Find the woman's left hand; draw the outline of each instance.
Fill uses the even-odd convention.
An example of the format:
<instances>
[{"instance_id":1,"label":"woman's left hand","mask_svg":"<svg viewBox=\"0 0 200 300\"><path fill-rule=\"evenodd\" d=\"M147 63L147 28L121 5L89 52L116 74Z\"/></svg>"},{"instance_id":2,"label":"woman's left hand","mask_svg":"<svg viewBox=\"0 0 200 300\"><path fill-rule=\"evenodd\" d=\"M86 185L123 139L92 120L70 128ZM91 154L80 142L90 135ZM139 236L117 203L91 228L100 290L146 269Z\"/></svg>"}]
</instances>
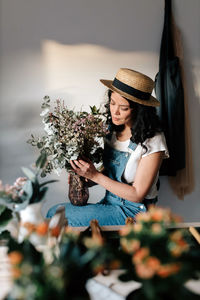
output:
<instances>
[{"instance_id":1,"label":"woman's left hand","mask_svg":"<svg viewBox=\"0 0 200 300\"><path fill-rule=\"evenodd\" d=\"M97 176L98 172L94 166L92 162L88 161L87 162L83 160L79 159L81 160L71 160L70 163L72 167L76 174L77 174L91 180L94 180L95 176L96 174Z\"/></svg>"}]
</instances>

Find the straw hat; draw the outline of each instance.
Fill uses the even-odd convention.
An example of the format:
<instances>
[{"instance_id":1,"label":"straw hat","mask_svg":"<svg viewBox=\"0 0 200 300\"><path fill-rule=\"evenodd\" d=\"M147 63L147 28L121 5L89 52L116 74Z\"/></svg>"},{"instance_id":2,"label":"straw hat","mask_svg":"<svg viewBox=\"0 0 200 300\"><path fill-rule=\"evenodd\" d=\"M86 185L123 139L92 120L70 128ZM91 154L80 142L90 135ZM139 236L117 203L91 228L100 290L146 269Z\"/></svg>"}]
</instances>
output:
<instances>
[{"instance_id":1,"label":"straw hat","mask_svg":"<svg viewBox=\"0 0 200 300\"><path fill-rule=\"evenodd\" d=\"M152 93L154 86L154 81L149 77L139 72L130 69L124 68L120 68L116 75L116 76L112 82L112 80L108 80L100 79L101 82L111 90L116 92L120 94L122 96L132 101L148 106L159 106L160 102L150 94Z\"/></svg>"}]
</instances>

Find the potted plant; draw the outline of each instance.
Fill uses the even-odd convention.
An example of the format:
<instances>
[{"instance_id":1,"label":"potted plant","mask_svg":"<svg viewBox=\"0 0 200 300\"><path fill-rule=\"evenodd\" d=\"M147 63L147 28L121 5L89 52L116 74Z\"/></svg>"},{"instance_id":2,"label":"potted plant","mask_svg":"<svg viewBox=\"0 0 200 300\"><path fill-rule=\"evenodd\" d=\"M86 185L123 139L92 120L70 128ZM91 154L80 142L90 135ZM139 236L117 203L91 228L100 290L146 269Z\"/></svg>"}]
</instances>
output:
<instances>
[{"instance_id":1,"label":"potted plant","mask_svg":"<svg viewBox=\"0 0 200 300\"><path fill-rule=\"evenodd\" d=\"M120 276L120 279L126 281L131 279L139 282L142 284L141 288L129 295L128 299L160 300L167 299L198 299L199 297L188 290L184 285L189 279L196 278L200 278L200 248L192 246L192 241L189 242L190 236L189 231L182 229L173 229L180 219L173 215L170 210L157 207L152 207L145 213L141 213L136 216L134 224L127 224L120 232L120 238L121 250L120 254L122 263L125 270L124 274Z\"/></svg>"}]
</instances>

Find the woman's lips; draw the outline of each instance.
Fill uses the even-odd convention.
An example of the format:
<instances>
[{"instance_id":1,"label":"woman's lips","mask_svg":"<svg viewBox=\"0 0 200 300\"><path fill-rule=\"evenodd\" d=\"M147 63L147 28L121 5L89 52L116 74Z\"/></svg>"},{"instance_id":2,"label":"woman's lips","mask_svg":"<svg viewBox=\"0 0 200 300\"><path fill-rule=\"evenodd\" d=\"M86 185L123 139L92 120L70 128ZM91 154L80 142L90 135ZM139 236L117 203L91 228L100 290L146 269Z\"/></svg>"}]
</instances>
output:
<instances>
[{"instance_id":1,"label":"woman's lips","mask_svg":"<svg viewBox=\"0 0 200 300\"><path fill-rule=\"evenodd\" d=\"M121 119L113 117L112 119L115 121L119 121Z\"/></svg>"}]
</instances>

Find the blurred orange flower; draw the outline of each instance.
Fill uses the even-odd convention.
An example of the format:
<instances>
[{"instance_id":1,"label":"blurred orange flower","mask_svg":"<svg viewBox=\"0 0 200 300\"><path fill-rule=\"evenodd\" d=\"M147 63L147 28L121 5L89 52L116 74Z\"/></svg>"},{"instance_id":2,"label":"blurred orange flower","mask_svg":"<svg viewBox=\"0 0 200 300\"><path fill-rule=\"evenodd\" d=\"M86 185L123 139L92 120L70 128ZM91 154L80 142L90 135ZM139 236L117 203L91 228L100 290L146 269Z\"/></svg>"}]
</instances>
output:
<instances>
[{"instance_id":1,"label":"blurred orange flower","mask_svg":"<svg viewBox=\"0 0 200 300\"><path fill-rule=\"evenodd\" d=\"M140 263L138 264L136 264L135 269L138 276L143 279L148 279L153 277L155 273L155 271L151 268L146 265L147 264Z\"/></svg>"},{"instance_id":2,"label":"blurred orange flower","mask_svg":"<svg viewBox=\"0 0 200 300\"><path fill-rule=\"evenodd\" d=\"M36 226L36 233L41 236L43 236L47 234L48 230L48 223L44 222Z\"/></svg>"},{"instance_id":3,"label":"blurred orange flower","mask_svg":"<svg viewBox=\"0 0 200 300\"><path fill-rule=\"evenodd\" d=\"M121 238L120 242L122 247L124 251L128 253L132 253L139 249L140 245L140 241L135 239L133 239L129 240L125 238Z\"/></svg>"},{"instance_id":4,"label":"blurred orange flower","mask_svg":"<svg viewBox=\"0 0 200 300\"><path fill-rule=\"evenodd\" d=\"M133 263L137 264L142 262L142 260L146 258L149 254L149 248L145 247L143 247L138 250L136 252L133 256L132 259Z\"/></svg>"},{"instance_id":5,"label":"blurred orange flower","mask_svg":"<svg viewBox=\"0 0 200 300\"><path fill-rule=\"evenodd\" d=\"M147 257L149 251L146 250L148 249L146 249L139 253L138 254L137 260L135 256L135 260L133 257L135 263L135 267L137 275L141 278L146 279L152 278L159 269L160 267L160 260L155 257L151 256ZM138 253L140 251L139 249ZM139 257L140 256L142 257Z\"/></svg>"},{"instance_id":6,"label":"blurred orange flower","mask_svg":"<svg viewBox=\"0 0 200 300\"><path fill-rule=\"evenodd\" d=\"M97 265L93 268L93 272L96 274L101 273L105 270L105 265L103 264L99 264Z\"/></svg>"},{"instance_id":7,"label":"blurred orange flower","mask_svg":"<svg viewBox=\"0 0 200 300\"><path fill-rule=\"evenodd\" d=\"M180 268L180 263L170 263L172 264L161 265L157 272L157 276L158 275L163 278L169 277L169 276L174 274L178 272L179 272Z\"/></svg>"},{"instance_id":8,"label":"blurred orange flower","mask_svg":"<svg viewBox=\"0 0 200 300\"><path fill-rule=\"evenodd\" d=\"M159 259L155 257L151 256L150 256L146 259L145 263L147 266L155 271L157 271L159 268L161 264Z\"/></svg>"},{"instance_id":9,"label":"blurred orange flower","mask_svg":"<svg viewBox=\"0 0 200 300\"><path fill-rule=\"evenodd\" d=\"M189 249L189 245L187 243L184 239L180 239L182 240L177 241L177 243L172 246L170 250L171 254L175 257L179 257L183 252L188 250Z\"/></svg>"},{"instance_id":10,"label":"blurred orange flower","mask_svg":"<svg viewBox=\"0 0 200 300\"><path fill-rule=\"evenodd\" d=\"M156 209L152 208L150 212L151 218L152 221L157 222L161 222L164 218L164 211L161 209L156 208L158 209Z\"/></svg>"},{"instance_id":11,"label":"blurred orange flower","mask_svg":"<svg viewBox=\"0 0 200 300\"><path fill-rule=\"evenodd\" d=\"M51 229L51 236L56 237L56 239L59 235L61 230L60 226L56 225L58 226L55 226L55 227Z\"/></svg>"},{"instance_id":12,"label":"blurred orange flower","mask_svg":"<svg viewBox=\"0 0 200 300\"><path fill-rule=\"evenodd\" d=\"M158 223L154 223L153 225L152 223L151 229L154 234L160 234L162 232L162 228L160 224Z\"/></svg>"},{"instance_id":13,"label":"blurred orange flower","mask_svg":"<svg viewBox=\"0 0 200 300\"><path fill-rule=\"evenodd\" d=\"M134 233L135 232L140 232L142 229L142 224L140 223L135 223L133 226Z\"/></svg>"},{"instance_id":14,"label":"blurred orange flower","mask_svg":"<svg viewBox=\"0 0 200 300\"><path fill-rule=\"evenodd\" d=\"M113 270L118 269L120 268L121 264L122 263L118 260L115 260L111 261L109 265L109 269Z\"/></svg>"},{"instance_id":15,"label":"blurred orange flower","mask_svg":"<svg viewBox=\"0 0 200 300\"><path fill-rule=\"evenodd\" d=\"M16 251L13 251L9 253L8 256L9 259L11 264L14 265L20 264L23 258L23 256L20 252Z\"/></svg>"},{"instance_id":16,"label":"blurred orange flower","mask_svg":"<svg viewBox=\"0 0 200 300\"><path fill-rule=\"evenodd\" d=\"M32 233L35 229L36 228L35 225L29 222L24 222L26 223L23 223L20 225L27 229L29 234Z\"/></svg>"},{"instance_id":17,"label":"blurred orange flower","mask_svg":"<svg viewBox=\"0 0 200 300\"><path fill-rule=\"evenodd\" d=\"M13 278L16 279L20 278L20 277L22 274L20 269L16 267L13 267L11 271Z\"/></svg>"},{"instance_id":18,"label":"blurred orange flower","mask_svg":"<svg viewBox=\"0 0 200 300\"><path fill-rule=\"evenodd\" d=\"M132 224L129 224L125 225L122 229L121 228L119 232L120 236L125 236L129 234L132 230L133 226Z\"/></svg>"},{"instance_id":19,"label":"blurred orange flower","mask_svg":"<svg viewBox=\"0 0 200 300\"><path fill-rule=\"evenodd\" d=\"M175 230L177 231L172 232L169 237L171 237L169 238L173 241L177 241L181 239L183 235L181 231L179 230Z\"/></svg>"},{"instance_id":20,"label":"blurred orange flower","mask_svg":"<svg viewBox=\"0 0 200 300\"><path fill-rule=\"evenodd\" d=\"M135 216L135 218L136 222L140 221L141 223L141 221L148 222L150 219L150 214L147 212L142 212L138 214Z\"/></svg>"}]
</instances>

